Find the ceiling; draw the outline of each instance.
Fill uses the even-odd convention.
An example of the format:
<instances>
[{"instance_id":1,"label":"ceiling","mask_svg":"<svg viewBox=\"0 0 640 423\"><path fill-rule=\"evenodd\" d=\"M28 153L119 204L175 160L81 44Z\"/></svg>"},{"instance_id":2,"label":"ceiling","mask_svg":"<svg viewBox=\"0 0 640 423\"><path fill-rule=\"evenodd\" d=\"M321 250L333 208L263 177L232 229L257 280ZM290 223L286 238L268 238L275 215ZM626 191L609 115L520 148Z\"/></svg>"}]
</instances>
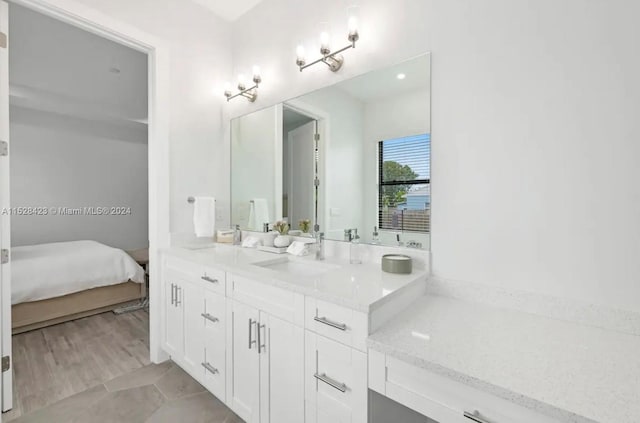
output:
<instances>
[{"instance_id":1,"label":"ceiling","mask_svg":"<svg viewBox=\"0 0 640 423\"><path fill-rule=\"evenodd\" d=\"M10 103L12 107L16 107L78 118L131 126L145 125L147 117L147 55L65 23L12 3L10 7L9 22L11 45L9 56Z\"/></svg>"},{"instance_id":2,"label":"ceiling","mask_svg":"<svg viewBox=\"0 0 640 423\"><path fill-rule=\"evenodd\" d=\"M263 0L192 0L195 2L207 8L227 21L232 22L236 20Z\"/></svg>"},{"instance_id":3,"label":"ceiling","mask_svg":"<svg viewBox=\"0 0 640 423\"><path fill-rule=\"evenodd\" d=\"M363 102L368 102L387 98L420 90L430 90L430 55L426 54L390 67L368 73L364 75L347 80L336 85L336 87L344 91ZM404 74L405 78L401 80L397 78L398 74Z\"/></svg>"}]
</instances>

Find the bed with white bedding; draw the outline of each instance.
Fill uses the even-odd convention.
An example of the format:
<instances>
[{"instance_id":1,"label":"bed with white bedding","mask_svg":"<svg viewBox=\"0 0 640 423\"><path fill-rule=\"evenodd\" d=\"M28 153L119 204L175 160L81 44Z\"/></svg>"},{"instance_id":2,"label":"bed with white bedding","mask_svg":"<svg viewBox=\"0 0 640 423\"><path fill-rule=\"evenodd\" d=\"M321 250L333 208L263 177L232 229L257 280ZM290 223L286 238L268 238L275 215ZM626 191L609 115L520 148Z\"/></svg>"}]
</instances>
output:
<instances>
[{"instance_id":1,"label":"bed with white bedding","mask_svg":"<svg viewBox=\"0 0 640 423\"><path fill-rule=\"evenodd\" d=\"M95 241L72 241L17 247L12 248L12 309L14 333L61 322L99 312L126 302L141 298L144 293L144 270L123 250L110 247Z\"/></svg>"}]
</instances>

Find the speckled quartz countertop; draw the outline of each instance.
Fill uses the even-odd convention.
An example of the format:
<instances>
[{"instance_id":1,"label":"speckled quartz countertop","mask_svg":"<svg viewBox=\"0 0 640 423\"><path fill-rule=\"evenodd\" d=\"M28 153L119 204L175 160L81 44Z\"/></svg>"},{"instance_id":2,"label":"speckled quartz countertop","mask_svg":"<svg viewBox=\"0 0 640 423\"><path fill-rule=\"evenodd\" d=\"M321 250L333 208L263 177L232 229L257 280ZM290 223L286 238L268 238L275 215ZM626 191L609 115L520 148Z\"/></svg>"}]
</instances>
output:
<instances>
[{"instance_id":1,"label":"speckled quartz countertop","mask_svg":"<svg viewBox=\"0 0 640 423\"><path fill-rule=\"evenodd\" d=\"M404 289L419 284L426 284L427 271L415 268L411 275L398 275L382 272L379 264L363 264L353 265L344 260L328 259L317 262L312 255L304 257L295 257L285 254L281 255L250 249L217 244L212 248L191 249L174 247L162 251L164 253L206 266L211 266L237 275L255 279L262 282L347 307L357 311L368 313L387 303ZM328 270L320 274L302 277L255 265L263 262L281 259L286 259L303 263L307 263L311 266L326 266Z\"/></svg>"},{"instance_id":2,"label":"speckled quartz countertop","mask_svg":"<svg viewBox=\"0 0 640 423\"><path fill-rule=\"evenodd\" d=\"M442 296L424 296L372 335L367 342L370 348L524 406L563 422L594 423L640 423L640 337L584 325Z\"/></svg>"}]
</instances>

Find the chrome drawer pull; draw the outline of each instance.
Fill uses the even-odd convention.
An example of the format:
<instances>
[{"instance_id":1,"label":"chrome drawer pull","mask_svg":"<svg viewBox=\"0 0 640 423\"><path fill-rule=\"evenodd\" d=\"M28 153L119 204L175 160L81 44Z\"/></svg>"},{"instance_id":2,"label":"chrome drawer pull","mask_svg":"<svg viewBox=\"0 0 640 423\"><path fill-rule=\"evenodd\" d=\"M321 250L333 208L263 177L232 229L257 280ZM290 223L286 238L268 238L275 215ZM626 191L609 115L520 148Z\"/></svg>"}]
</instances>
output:
<instances>
[{"instance_id":1,"label":"chrome drawer pull","mask_svg":"<svg viewBox=\"0 0 640 423\"><path fill-rule=\"evenodd\" d=\"M266 344L264 344L262 338L261 333L261 329L266 329L266 326L267 325L261 324L263 325L257 324L257 341L258 351L259 355L262 351L262 350L266 349ZM266 336L266 330L265 331L265 338Z\"/></svg>"},{"instance_id":2,"label":"chrome drawer pull","mask_svg":"<svg viewBox=\"0 0 640 423\"><path fill-rule=\"evenodd\" d=\"M208 320L212 322L218 322L219 320L219 319L215 317L208 313L201 313L201 316Z\"/></svg>"},{"instance_id":3,"label":"chrome drawer pull","mask_svg":"<svg viewBox=\"0 0 640 423\"><path fill-rule=\"evenodd\" d=\"M314 376L317 379L344 393L347 389L347 387L344 383L340 383L329 377L324 373L321 374L315 373Z\"/></svg>"},{"instance_id":4,"label":"chrome drawer pull","mask_svg":"<svg viewBox=\"0 0 640 423\"><path fill-rule=\"evenodd\" d=\"M180 287L176 285L176 294L175 305L178 306L182 303L182 287Z\"/></svg>"},{"instance_id":5,"label":"chrome drawer pull","mask_svg":"<svg viewBox=\"0 0 640 423\"><path fill-rule=\"evenodd\" d=\"M215 374L219 373L219 371L208 363L204 362L200 364L208 371L213 374Z\"/></svg>"},{"instance_id":6,"label":"chrome drawer pull","mask_svg":"<svg viewBox=\"0 0 640 423\"><path fill-rule=\"evenodd\" d=\"M465 411L464 412L464 417L473 421L477 423L491 423L491 422L481 417L478 411L476 410L472 413Z\"/></svg>"},{"instance_id":7,"label":"chrome drawer pull","mask_svg":"<svg viewBox=\"0 0 640 423\"><path fill-rule=\"evenodd\" d=\"M201 279L208 282L214 283L218 283L219 281L218 279L210 278L209 276L203 275L205 276L201 276Z\"/></svg>"},{"instance_id":8,"label":"chrome drawer pull","mask_svg":"<svg viewBox=\"0 0 640 423\"><path fill-rule=\"evenodd\" d=\"M172 283L171 286L171 305L174 305L175 301L175 293L174 288L175 290L175 284Z\"/></svg>"},{"instance_id":9,"label":"chrome drawer pull","mask_svg":"<svg viewBox=\"0 0 640 423\"><path fill-rule=\"evenodd\" d=\"M347 327L347 325L345 324L333 322L325 317L317 317L317 316L313 318L316 321L335 328L344 331L346 331Z\"/></svg>"}]
</instances>

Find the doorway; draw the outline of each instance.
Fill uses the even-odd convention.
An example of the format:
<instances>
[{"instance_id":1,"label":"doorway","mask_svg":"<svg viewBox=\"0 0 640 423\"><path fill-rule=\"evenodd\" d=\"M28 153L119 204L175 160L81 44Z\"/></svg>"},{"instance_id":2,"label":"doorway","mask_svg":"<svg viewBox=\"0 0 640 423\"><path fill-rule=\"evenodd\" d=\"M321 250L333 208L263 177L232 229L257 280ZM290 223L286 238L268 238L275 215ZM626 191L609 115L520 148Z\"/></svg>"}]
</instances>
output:
<instances>
[{"instance_id":1,"label":"doorway","mask_svg":"<svg viewBox=\"0 0 640 423\"><path fill-rule=\"evenodd\" d=\"M168 204L168 89L168 48L164 43L141 31L75 3L51 5L44 1L21 0L13 2L41 13L147 54L148 72L148 169L147 173L149 184L147 197L149 206L148 219L148 231L151 283L150 298L149 359L155 363L167 358L161 349L160 330L156 322L160 322L160 305L156 298L160 291L154 288L160 283L152 276L159 274L158 264L156 259L158 249L168 246L169 227ZM1 329L2 347L2 356L11 360L11 277L10 242L11 220L9 214L4 214L0 231L2 238L2 249L8 252L8 262L2 265ZM8 56L11 40L7 39L6 47L1 50L0 94L2 139L8 142L8 151L12 151L8 131L9 82L7 76ZM2 187L0 197L3 208L10 209L12 204L9 198L9 165L10 155L1 158ZM9 364L9 370L2 373L2 409L7 410L13 407L12 386L12 368ZM5 1L0 3L2 33L7 34L9 6Z\"/></svg>"}]
</instances>

